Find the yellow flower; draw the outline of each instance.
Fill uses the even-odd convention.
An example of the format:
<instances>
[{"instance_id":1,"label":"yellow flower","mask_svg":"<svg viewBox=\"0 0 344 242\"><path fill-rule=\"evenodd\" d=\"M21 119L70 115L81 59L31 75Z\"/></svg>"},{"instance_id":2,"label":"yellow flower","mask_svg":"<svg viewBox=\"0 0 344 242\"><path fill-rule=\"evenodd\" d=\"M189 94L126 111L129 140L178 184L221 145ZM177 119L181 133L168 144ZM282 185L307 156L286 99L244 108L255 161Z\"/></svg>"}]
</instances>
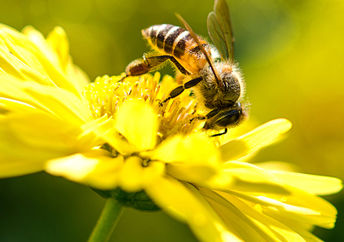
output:
<instances>
[{"instance_id":1,"label":"yellow flower","mask_svg":"<svg viewBox=\"0 0 344 242\"><path fill-rule=\"evenodd\" d=\"M315 226L333 228L336 217L336 208L318 196L337 192L342 188L341 181L335 178L302 174L276 169L276 163L254 164L245 162L260 149L276 141L291 128L290 122L284 119L273 120L243 135L233 135L234 131L223 137L212 138L202 130L202 121L189 122L193 117L202 111L197 106L197 100L186 93L160 106L161 102L176 85L172 77L164 77L161 82L159 74L127 78L121 81L121 77L100 77L90 84L84 74L73 65L68 53L68 46L63 29L57 28L45 39L35 29L27 28L21 33L4 26L0 26L0 176L5 177L26 174L44 169L51 174L65 177L70 180L88 185L96 189L104 190L119 198L118 194L146 194L161 208L174 217L187 223L201 241L309 241L318 239L309 231ZM232 130L240 130L240 126Z\"/></svg>"}]
</instances>

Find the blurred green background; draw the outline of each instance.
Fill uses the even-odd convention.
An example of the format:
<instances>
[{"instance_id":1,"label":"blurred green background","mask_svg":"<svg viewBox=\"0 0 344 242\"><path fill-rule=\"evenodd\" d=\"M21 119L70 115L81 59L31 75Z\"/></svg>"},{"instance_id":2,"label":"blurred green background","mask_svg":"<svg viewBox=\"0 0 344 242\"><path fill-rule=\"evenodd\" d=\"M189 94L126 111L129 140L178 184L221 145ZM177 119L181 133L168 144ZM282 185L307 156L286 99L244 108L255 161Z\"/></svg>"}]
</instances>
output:
<instances>
[{"instance_id":1,"label":"blurred green background","mask_svg":"<svg viewBox=\"0 0 344 242\"><path fill-rule=\"evenodd\" d=\"M283 160L297 165L301 171L344 178L344 19L344 1L340 0L231 0L230 4L236 42L236 58L246 79L251 118L260 123L279 117L289 118L295 126L286 140L259 153L254 161ZM164 23L179 24L173 13L179 12L200 35L207 36L206 18L213 5L211 0L184 1L150 0L0 0L0 21L18 29L31 24L46 35L56 25L62 26L69 36L71 53L75 63L88 73L91 79L104 74L119 74L124 70L127 63L140 56L148 49L140 34L140 30L151 25ZM104 201L95 193L86 187L41 173L22 177L0 180L0 241L85 241L89 234L102 208ZM196 241L188 228L161 212L148 213L126 208L111 241L147 241L151 242L178 241ZM344 199L341 193L327 198L334 203L339 210L337 226L334 230L326 230L316 229L316 234L326 241L344 241L344 223L343 219Z\"/></svg>"}]
</instances>

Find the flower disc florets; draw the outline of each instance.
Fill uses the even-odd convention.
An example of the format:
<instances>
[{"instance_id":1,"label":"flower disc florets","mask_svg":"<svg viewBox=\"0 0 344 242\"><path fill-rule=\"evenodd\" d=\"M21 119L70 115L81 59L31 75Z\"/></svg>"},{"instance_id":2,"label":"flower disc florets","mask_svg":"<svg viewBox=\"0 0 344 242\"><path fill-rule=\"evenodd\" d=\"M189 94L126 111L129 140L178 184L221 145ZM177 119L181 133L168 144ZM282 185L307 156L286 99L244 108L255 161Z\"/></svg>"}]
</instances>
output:
<instances>
[{"instance_id":1,"label":"flower disc florets","mask_svg":"<svg viewBox=\"0 0 344 242\"><path fill-rule=\"evenodd\" d=\"M200 122L196 120L191 121L195 116L197 108L197 102L193 96L187 91L179 96L168 102L162 103L168 96L170 91L177 85L172 77L166 76L160 81L160 73L155 73L154 77L148 74L137 77L133 77L121 78L120 76L114 77L105 76L99 77L87 87L85 93L90 102L90 108L95 118L99 118L106 114L110 117L115 115L119 108L119 106L127 100L134 99L142 100L153 107L158 116L159 122L158 136L162 140L170 136L177 134L187 134L193 131L195 128L200 126Z\"/></svg>"}]
</instances>

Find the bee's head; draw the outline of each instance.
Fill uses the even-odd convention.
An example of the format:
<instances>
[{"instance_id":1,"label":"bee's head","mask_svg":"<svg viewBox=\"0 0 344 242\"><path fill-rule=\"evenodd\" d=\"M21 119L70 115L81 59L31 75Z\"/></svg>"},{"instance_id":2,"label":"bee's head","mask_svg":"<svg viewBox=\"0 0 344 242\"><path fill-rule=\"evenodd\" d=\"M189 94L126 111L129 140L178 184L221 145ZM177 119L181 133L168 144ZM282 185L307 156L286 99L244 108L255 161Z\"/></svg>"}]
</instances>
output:
<instances>
[{"instance_id":1,"label":"bee's head","mask_svg":"<svg viewBox=\"0 0 344 242\"><path fill-rule=\"evenodd\" d=\"M212 118L208 120L205 124L203 128L206 129L213 129L218 130L237 125L244 119L247 115L244 109L241 104L242 103L235 103L232 107L222 110Z\"/></svg>"},{"instance_id":2,"label":"bee's head","mask_svg":"<svg viewBox=\"0 0 344 242\"><path fill-rule=\"evenodd\" d=\"M244 93L245 87L239 72L234 64L223 62L215 62L215 67L217 74L215 75L210 66L206 66L200 73L204 80L203 86L201 90L203 95L206 100L205 105L208 108L212 109L220 107L221 108L230 107L234 105L240 98Z\"/></svg>"}]
</instances>

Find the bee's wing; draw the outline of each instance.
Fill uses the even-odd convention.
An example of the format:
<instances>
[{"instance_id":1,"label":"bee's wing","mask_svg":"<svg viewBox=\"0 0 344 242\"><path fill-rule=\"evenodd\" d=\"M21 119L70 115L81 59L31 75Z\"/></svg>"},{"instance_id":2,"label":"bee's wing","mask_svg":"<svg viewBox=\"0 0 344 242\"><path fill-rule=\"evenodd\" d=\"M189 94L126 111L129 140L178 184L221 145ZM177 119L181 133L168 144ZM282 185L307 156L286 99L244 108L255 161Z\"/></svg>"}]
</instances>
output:
<instances>
[{"instance_id":1,"label":"bee's wing","mask_svg":"<svg viewBox=\"0 0 344 242\"><path fill-rule=\"evenodd\" d=\"M190 25L178 14L176 13L177 18L182 22L186 29L197 44L201 51L204 55L208 63L211 68L216 80L218 84L218 85L222 86L223 84L220 80L219 75L214 66L214 64L211 59L209 54L206 51L200 42L200 41L196 34L192 29Z\"/></svg>"},{"instance_id":2,"label":"bee's wing","mask_svg":"<svg viewBox=\"0 0 344 242\"><path fill-rule=\"evenodd\" d=\"M219 51L222 58L226 60L229 59L234 62L234 39L233 34L230 17L229 8L225 0L215 0L214 7L214 11L210 12L207 19L207 23L208 33L215 46Z\"/></svg>"}]
</instances>

